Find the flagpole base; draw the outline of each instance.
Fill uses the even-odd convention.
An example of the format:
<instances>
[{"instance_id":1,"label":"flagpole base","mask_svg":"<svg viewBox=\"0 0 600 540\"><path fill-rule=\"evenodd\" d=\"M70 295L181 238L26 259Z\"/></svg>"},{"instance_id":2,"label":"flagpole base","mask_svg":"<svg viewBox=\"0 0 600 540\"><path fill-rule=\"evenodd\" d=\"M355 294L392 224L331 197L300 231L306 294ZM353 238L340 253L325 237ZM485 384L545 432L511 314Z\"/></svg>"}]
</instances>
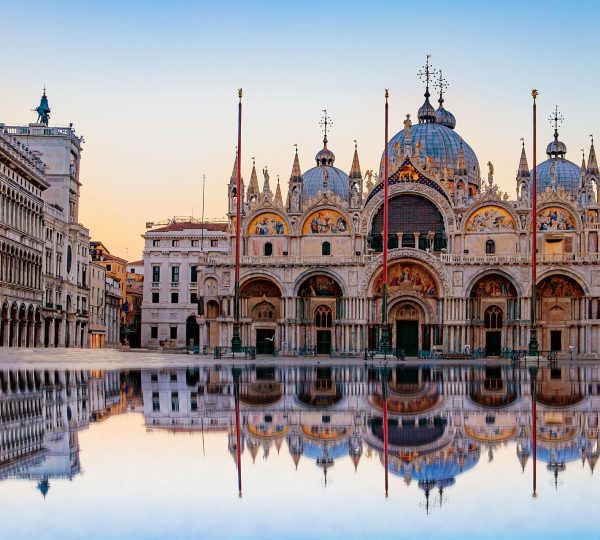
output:
<instances>
[{"instance_id":1,"label":"flagpole base","mask_svg":"<svg viewBox=\"0 0 600 540\"><path fill-rule=\"evenodd\" d=\"M240 335L240 328L239 323L234 323L233 332L233 336L231 342L232 353L233 352L240 352L242 351L242 347Z\"/></svg>"}]
</instances>

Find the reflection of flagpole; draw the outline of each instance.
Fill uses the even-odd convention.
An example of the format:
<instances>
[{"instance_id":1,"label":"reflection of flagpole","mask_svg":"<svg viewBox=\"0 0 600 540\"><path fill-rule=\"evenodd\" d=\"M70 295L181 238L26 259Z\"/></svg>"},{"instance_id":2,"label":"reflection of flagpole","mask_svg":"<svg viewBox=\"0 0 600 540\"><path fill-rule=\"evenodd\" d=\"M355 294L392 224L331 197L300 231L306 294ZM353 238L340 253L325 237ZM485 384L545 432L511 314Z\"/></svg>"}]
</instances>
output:
<instances>
[{"instance_id":1,"label":"reflection of flagpole","mask_svg":"<svg viewBox=\"0 0 600 540\"><path fill-rule=\"evenodd\" d=\"M387 88L385 91L385 135L384 158L384 176L383 180L384 184L383 189L384 193L383 210L383 263L382 286L382 322L380 346L382 352L387 353L390 344L389 335L389 329L387 325L387 308L388 262L388 167L388 98L389 94Z\"/></svg>"},{"instance_id":2,"label":"reflection of flagpole","mask_svg":"<svg viewBox=\"0 0 600 540\"><path fill-rule=\"evenodd\" d=\"M238 492L240 499L242 496L242 487L241 464L241 432L240 419L239 396L239 388L240 368L233 368L232 371L234 383L234 397L235 405L236 427L237 464L238 484Z\"/></svg>"},{"instance_id":3,"label":"reflection of flagpole","mask_svg":"<svg viewBox=\"0 0 600 540\"><path fill-rule=\"evenodd\" d=\"M383 410L383 423L384 445L384 458L385 480L385 496L388 497L388 474L389 476L388 467L388 420L387 397L387 367L382 368L382 388Z\"/></svg>"},{"instance_id":4,"label":"reflection of flagpole","mask_svg":"<svg viewBox=\"0 0 600 540\"><path fill-rule=\"evenodd\" d=\"M536 389L538 368L535 366L529 367L531 388L532 410L532 422L531 427L532 433L533 455L533 497L537 497L537 408L536 404L537 398L537 393Z\"/></svg>"}]
</instances>

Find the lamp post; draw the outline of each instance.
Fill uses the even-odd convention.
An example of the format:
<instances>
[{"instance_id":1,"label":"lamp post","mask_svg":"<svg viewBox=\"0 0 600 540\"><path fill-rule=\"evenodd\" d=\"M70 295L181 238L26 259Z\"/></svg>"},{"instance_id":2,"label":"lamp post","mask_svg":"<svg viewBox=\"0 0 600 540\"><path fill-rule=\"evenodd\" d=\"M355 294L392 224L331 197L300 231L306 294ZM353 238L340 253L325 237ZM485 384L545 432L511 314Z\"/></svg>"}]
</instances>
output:
<instances>
[{"instance_id":1,"label":"lamp post","mask_svg":"<svg viewBox=\"0 0 600 540\"><path fill-rule=\"evenodd\" d=\"M536 150L536 99L538 95L538 89L533 89L531 93L533 100L533 175L532 198L532 212L531 221L532 237L531 292L531 325L528 352L530 356L538 356L538 344L536 322L536 291L537 269L537 193Z\"/></svg>"}]
</instances>

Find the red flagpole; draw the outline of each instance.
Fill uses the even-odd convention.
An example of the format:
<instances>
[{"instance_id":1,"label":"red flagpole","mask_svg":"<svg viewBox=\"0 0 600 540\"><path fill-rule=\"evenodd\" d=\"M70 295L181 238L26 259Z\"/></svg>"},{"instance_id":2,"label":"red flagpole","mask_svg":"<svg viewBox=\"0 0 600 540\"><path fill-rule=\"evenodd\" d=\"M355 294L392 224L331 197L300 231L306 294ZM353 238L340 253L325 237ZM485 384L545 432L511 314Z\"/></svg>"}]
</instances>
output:
<instances>
[{"instance_id":1,"label":"red flagpole","mask_svg":"<svg viewBox=\"0 0 600 540\"><path fill-rule=\"evenodd\" d=\"M380 347L386 352L390 345L389 332L387 325L387 297L388 275L388 180L389 170L388 147L388 101L389 93L386 88L385 93L385 134L384 157L384 176L383 180L384 184L383 223L383 263L382 286L382 326Z\"/></svg>"},{"instance_id":2,"label":"red flagpole","mask_svg":"<svg viewBox=\"0 0 600 540\"><path fill-rule=\"evenodd\" d=\"M239 323L239 285L240 263L240 244L241 198L241 138L242 116L242 90L241 87L238 91L239 102L238 107L238 134L237 157L236 209L236 236L235 259L235 273L234 296L234 322L232 342L232 353L239 351L241 348L241 343Z\"/></svg>"},{"instance_id":3,"label":"red flagpole","mask_svg":"<svg viewBox=\"0 0 600 540\"><path fill-rule=\"evenodd\" d=\"M537 164L536 157L536 99L538 95L538 91L534 88L531 93L533 100L533 177L532 200L532 214L531 218L532 240L532 263L531 268L532 272L531 279L531 325L529 347L529 354L537 356L538 352L538 346L536 322L536 292L537 270L537 173L536 168Z\"/></svg>"}]
</instances>

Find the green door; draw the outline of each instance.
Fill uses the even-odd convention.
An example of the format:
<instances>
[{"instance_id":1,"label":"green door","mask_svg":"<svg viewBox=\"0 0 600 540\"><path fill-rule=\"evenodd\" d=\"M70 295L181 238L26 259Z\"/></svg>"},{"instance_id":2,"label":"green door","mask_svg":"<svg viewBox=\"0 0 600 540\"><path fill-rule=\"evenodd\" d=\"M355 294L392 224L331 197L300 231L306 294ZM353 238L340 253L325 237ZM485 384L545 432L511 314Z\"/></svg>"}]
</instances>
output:
<instances>
[{"instance_id":1,"label":"green door","mask_svg":"<svg viewBox=\"0 0 600 540\"><path fill-rule=\"evenodd\" d=\"M331 330L317 330L317 354L330 354L331 350Z\"/></svg>"},{"instance_id":2,"label":"green door","mask_svg":"<svg viewBox=\"0 0 600 540\"><path fill-rule=\"evenodd\" d=\"M257 354L273 354L274 350L275 329L256 329L256 350Z\"/></svg>"},{"instance_id":3,"label":"green door","mask_svg":"<svg viewBox=\"0 0 600 540\"><path fill-rule=\"evenodd\" d=\"M397 321L396 326L396 347L404 351L404 355L409 356L417 356L418 352L418 333L419 325L418 321Z\"/></svg>"}]
</instances>

